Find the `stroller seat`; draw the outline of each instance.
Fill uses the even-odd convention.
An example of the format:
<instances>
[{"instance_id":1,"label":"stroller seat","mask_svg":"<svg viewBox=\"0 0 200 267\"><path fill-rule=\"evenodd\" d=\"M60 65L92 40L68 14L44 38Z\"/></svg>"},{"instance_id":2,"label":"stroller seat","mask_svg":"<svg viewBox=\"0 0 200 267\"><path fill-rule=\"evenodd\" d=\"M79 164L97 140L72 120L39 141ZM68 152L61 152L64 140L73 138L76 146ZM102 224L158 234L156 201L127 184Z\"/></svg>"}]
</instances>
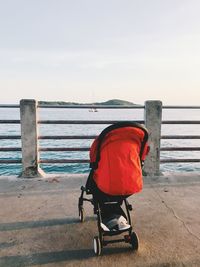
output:
<instances>
[{"instance_id":1,"label":"stroller seat","mask_svg":"<svg viewBox=\"0 0 200 267\"><path fill-rule=\"evenodd\" d=\"M109 126L103 130L100 134L94 141L90 149L90 166L91 170L87 179L86 186L81 186L81 194L78 205L80 221L84 222L84 210L83 203L88 200L94 207L94 212L97 216L98 236L94 236L94 251L96 255L100 255L102 251L102 248L110 243L125 242L131 244L133 249L137 250L139 246L139 240L136 233L132 229L130 212L132 208L127 199L130 196L142 190L143 183L142 180L142 166L149 149L147 142L148 138L148 134L147 129L140 124L131 122L120 122ZM120 235L123 233L127 233L123 238L117 239L106 239L107 236L113 236ZM84 194L93 196L90 199L84 196Z\"/></svg>"},{"instance_id":2,"label":"stroller seat","mask_svg":"<svg viewBox=\"0 0 200 267\"><path fill-rule=\"evenodd\" d=\"M131 227L127 222L127 221L123 215L118 215L114 213L106 219L104 220L102 220L101 227L104 231L114 231L112 232L119 231L123 231L129 229Z\"/></svg>"}]
</instances>

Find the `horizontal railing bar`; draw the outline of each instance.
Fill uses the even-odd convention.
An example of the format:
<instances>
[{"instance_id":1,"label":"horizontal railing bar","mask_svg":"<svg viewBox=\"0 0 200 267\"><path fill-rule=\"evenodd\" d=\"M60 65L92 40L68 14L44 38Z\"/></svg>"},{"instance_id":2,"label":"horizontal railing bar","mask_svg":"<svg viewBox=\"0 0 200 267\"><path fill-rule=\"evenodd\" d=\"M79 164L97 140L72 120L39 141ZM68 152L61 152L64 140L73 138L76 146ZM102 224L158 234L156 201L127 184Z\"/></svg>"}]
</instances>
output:
<instances>
[{"instance_id":1,"label":"horizontal railing bar","mask_svg":"<svg viewBox=\"0 0 200 267\"><path fill-rule=\"evenodd\" d=\"M39 120L38 123L41 124L112 124L117 122L121 122L118 120L114 120L110 121L105 120ZM162 124L200 124L200 121L187 120L177 121L169 120L171 121L162 121ZM20 124L20 120L0 120L0 124ZM137 120L131 122L136 122L142 124L144 124L144 120ZM124 121L120 121L122 122Z\"/></svg>"},{"instance_id":2,"label":"horizontal railing bar","mask_svg":"<svg viewBox=\"0 0 200 267\"><path fill-rule=\"evenodd\" d=\"M20 106L21 105L15 104L0 104L0 108L19 108Z\"/></svg>"},{"instance_id":3,"label":"horizontal railing bar","mask_svg":"<svg viewBox=\"0 0 200 267\"><path fill-rule=\"evenodd\" d=\"M179 105L181 106L175 105L165 105L161 107L164 109L200 109L200 106L193 106Z\"/></svg>"},{"instance_id":4,"label":"horizontal railing bar","mask_svg":"<svg viewBox=\"0 0 200 267\"><path fill-rule=\"evenodd\" d=\"M40 147L42 148L37 149L42 152L47 151L88 151L91 149L88 147L76 147L78 148L72 147L68 148L62 147L48 147L44 148ZM162 147L161 146L160 151L200 151L200 147ZM17 151L21 151L21 148L11 147L2 147L4 148L0 148L0 152L8 152Z\"/></svg>"},{"instance_id":5,"label":"horizontal railing bar","mask_svg":"<svg viewBox=\"0 0 200 267\"><path fill-rule=\"evenodd\" d=\"M51 159L42 159L38 161L40 162L38 163L44 164L48 164L65 163L89 163L90 161L86 159L74 159L70 160L66 159L61 159L57 160ZM196 163L200 162L200 159L164 159L166 160L161 160L160 163Z\"/></svg>"},{"instance_id":6,"label":"horizontal railing bar","mask_svg":"<svg viewBox=\"0 0 200 267\"><path fill-rule=\"evenodd\" d=\"M50 105L40 104L36 107L43 108L64 108L69 109L67 108L78 109L144 109L144 105L97 105L93 104L77 105Z\"/></svg>"},{"instance_id":7,"label":"horizontal railing bar","mask_svg":"<svg viewBox=\"0 0 200 267\"><path fill-rule=\"evenodd\" d=\"M0 164L17 164L22 163L22 160L20 159L18 160L0 160Z\"/></svg>"},{"instance_id":8,"label":"horizontal railing bar","mask_svg":"<svg viewBox=\"0 0 200 267\"><path fill-rule=\"evenodd\" d=\"M73 147L68 148L62 147L48 147L44 148L43 147L39 148L39 151L42 151L40 152L45 151L88 151L91 149L88 147L75 147L77 148Z\"/></svg>"},{"instance_id":9,"label":"horizontal railing bar","mask_svg":"<svg viewBox=\"0 0 200 267\"><path fill-rule=\"evenodd\" d=\"M81 136L79 135L65 136L57 135L59 136L54 135L56 136L38 136L38 139L57 139L94 139L98 136L96 135L85 135ZM164 135L160 137L162 138L160 139L200 139L200 135ZM0 139L21 139L21 136L17 135L16 136L12 135L0 135Z\"/></svg>"},{"instance_id":10,"label":"horizontal railing bar","mask_svg":"<svg viewBox=\"0 0 200 267\"><path fill-rule=\"evenodd\" d=\"M38 149L40 150L38 151L88 151L91 149L88 147L72 147L68 148L64 147L42 147ZM200 151L200 147L162 147L161 146L160 151ZM0 148L0 151L8 152L17 151L21 151L21 148L11 147L2 147L4 148Z\"/></svg>"},{"instance_id":11,"label":"horizontal railing bar","mask_svg":"<svg viewBox=\"0 0 200 267\"><path fill-rule=\"evenodd\" d=\"M162 147L161 146L160 151L200 151L200 147Z\"/></svg>"},{"instance_id":12,"label":"horizontal railing bar","mask_svg":"<svg viewBox=\"0 0 200 267\"><path fill-rule=\"evenodd\" d=\"M86 109L91 108L110 109L114 108L121 109L143 109L146 107L143 105L137 105L139 104L133 105L111 105L85 104L81 105L77 104L76 105L70 104L72 105L60 104L38 104L37 107L42 108L76 108L74 109L80 108L84 108ZM163 105L162 108L165 109L200 109L200 106L196 106L176 105ZM21 105L15 104L0 104L0 108L19 108L20 106Z\"/></svg>"},{"instance_id":13,"label":"horizontal railing bar","mask_svg":"<svg viewBox=\"0 0 200 267\"><path fill-rule=\"evenodd\" d=\"M20 120L0 120L0 124L20 124Z\"/></svg>"},{"instance_id":14,"label":"horizontal railing bar","mask_svg":"<svg viewBox=\"0 0 200 267\"><path fill-rule=\"evenodd\" d=\"M7 135L0 135L0 139L21 139L21 136Z\"/></svg>"},{"instance_id":15,"label":"horizontal railing bar","mask_svg":"<svg viewBox=\"0 0 200 267\"><path fill-rule=\"evenodd\" d=\"M65 136L57 135L59 136L54 135L56 136L38 136L38 139L57 139L94 139L98 136L96 135L82 135L84 136L78 135ZM200 135L164 135L160 137L162 138L160 139L200 139ZM21 139L21 136L17 135L16 136L12 135L0 135L0 139Z\"/></svg>"},{"instance_id":16,"label":"horizontal railing bar","mask_svg":"<svg viewBox=\"0 0 200 267\"><path fill-rule=\"evenodd\" d=\"M111 124L119 122L123 122L125 121L114 120L110 121L104 120L106 121L102 120L41 120L37 122L40 124ZM142 120L138 120L140 121L133 121L131 122L136 122L142 124L144 124L144 121Z\"/></svg>"},{"instance_id":17,"label":"horizontal railing bar","mask_svg":"<svg viewBox=\"0 0 200 267\"><path fill-rule=\"evenodd\" d=\"M166 121L162 121L162 124L200 124L200 121L195 121L197 120L193 121L195 120L164 120Z\"/></svg>"},{"instance_id":18,"label":"horizontal railing bar","mask_svg":"<svg viewBox=\"0 0 200 267\"><path fill-rule=\"evenodd\" d=\"M62 139L94 139L98 136L94 135L82 136L76 135L78 136L62 136L58 135L60 136L38 136L38 139L42 140L45 139L51 139L55 140L53 139L59 139L57 140Z\"/></svg>"},{"instance_id":19,"label":"horizontal railing bar","mask_svg":"<svg viewBox=\"0 0 200 267\"><path fill-rule=\"evenodd\" d=\"M160 139L200 139L200 135L164 135L160 137L162 138Z\"/></svg>"},{"instance_id":20,"label":"horizontal railing bar","mask_svg":"<svg viewBox=\"0 0 200 267\"><path fill-rule=\"evenodd\" d=\"M160 163L196 163L200 162L200 159L177 159L173 158L175 159L162 159L161 158Z\"/></svg>"},{"instance_id":21,"label":"horizontal railing bar","mask_svg":"<svg viewBox=\"0 0 200 267\"><path fill-rule=\"evenodd\" d=\"M88 147L72 147L68 148L64 147L42 147L38 149L38 150L42 152L47 151L88 151L91 149ZM200 151L200 147L162 147L161 146L160 151ZM1 147L0 150L0 152L8 152L17 151L21 151L21 148L11 147Z\"/></svg>"},{"instance_id":22,"label":"horizontal railing bar","mask_svg":"<svg viewBox=\"0 0 200 267\"><path fill-rule=\"evenodd\" d=\"M13 147L1 147L0 149L0 153L1 151L6 152L19 151L21 151L21 148Z\"/></svg>"},{"instance_id":23,"label":"horizontal railing bar","mask_svg":"<svg viewBox=\"0 0 200 267\"><path fill-rule=\"evenodd\" d=\"M40 158L39 163L52 163L50 164L57 163L88 163L90 162L89 159L71 159L73 160L69 159L71 160L67 159L57 159L59 160L51 159L41 159Z\"/></svg>"}]
</instances>

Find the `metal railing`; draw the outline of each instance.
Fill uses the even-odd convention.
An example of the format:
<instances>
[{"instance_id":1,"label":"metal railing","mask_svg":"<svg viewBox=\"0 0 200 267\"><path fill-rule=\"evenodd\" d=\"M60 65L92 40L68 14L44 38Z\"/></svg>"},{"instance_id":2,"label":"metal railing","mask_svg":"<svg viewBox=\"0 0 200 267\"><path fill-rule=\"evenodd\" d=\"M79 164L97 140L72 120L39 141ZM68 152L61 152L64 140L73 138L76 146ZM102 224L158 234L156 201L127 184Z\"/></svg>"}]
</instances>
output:
<instances>
[{"instance_id":1,"label":"metal railing","mask_svg":"<svg viewBox=\"0 0 200 267\"><path fill-rule=\"evenodd\" d=\"M161 140L200 140L200 135L161 135ZM198 163L200 162L200 158L172 158L168 159L160 159L160 163ZM160 151L168 151L166 152L179 151L189 152L196 151L200 151L200 145L199 147L189 146L184 147L180 146L177 147L175 146L171 147L162 147L161 146ZM198 120L164 120L166 121L162 121L162 125L200 125L200 121ZM200 110L200 106L163 106L163 109L173 109L178 110L176 109L193 110Z\"/></svg>"},{"instance_id":2,"label":"metal railing","mask_svg":"<svg viewBox=\"0 0 200 267\"><path fill-rule=\"evenodd\" d=\"M56 106L48 105L38 105L38 108L65 109L73 108L74 109L91 109L95 108L100 109L143 109L146 107L141 105L131 106L110 106L88 105L54 105ZM42 125L49 124L53 124L57 125L62 124L67 124L72 125L79 124L83 125L92 124L112 124L118 121L115 120L38 120L38 124ZM87 140L96 138L96 135L54 135L56 136L48 135L39 135L37 140L62 140L85 139ZM89 151L89 147L38 147L39 152L73 152L71 151L82 152ZM39 159L39 163L47 164L48 163L52 164L69 163L88 163L90 159ZM175 146L171 147L161 146L160 150L161 152L184 151L190 152L195 151L200 151L200 147L195 146ZM200 135L162 135L161 133L160 139L163 140L193 140L200 140ZM200 163L200 158L172 158L165 159L161 158L160 161L161 164L168 163ZM163 120L161 125L200 125L200 120ZM162 109L195 109L200 110L200 106L163 106ZM0 152L19 152L22 150L21 147L4 147L0 146ZM17 164L22 163L22 159L0 159L0 164ZM0 135L0 140L17 140L21 139L21 135ZM0 124L20 124L20 120L15 120L1 119ZM20 108L20 105L0 105L0 108ZM143 120L136 120L136 122L143 124L146 122Z\"/></svg>"},{"instance_id":3,"label":"metal railing","mask_svg":"<svg viewBox=\"0 0 200 267\"><path fill-rule=\"evenodd\" d=\"M2 147L1 140L21 140L21 135L0 135L0 152L17 152L21 151L21 147ZM23 161L20 159L1 159L0 157L0 164L19 164ZM10 120L2 119L4 120L0 120L0 125L3 124L20 124L20 120ZM8 104L2 104L0 105L0 109L3 108L3 109L10 108L20 108L20 105Z\"/></svg>"},{"instance_id":4,"label":"metal railing","mask_svg":"<svg viewBox=\"0 0 200 267\"><path fill-rule=\"evenodd\" d=\"M60 125L64 124L71 125L78 125L76 124L85 125L89 125L91 124L100 125L100 124L109 125L120 121L118 120L40 120L39 119L38 124L53 124ZM144 109L144 106L140 105L134 105L136 106L130 105L131 106L125 105L127 106L111 105L113 106L107 105L61 105L59 106L54 106L54 108L71 109L106 109ZM91 139L95 139L98 135L66 135L64 136L39 136L38 139L43 140L45 139L48 140L76 139L80 139L79 140L83 139L87 140ZM50 147L46 148L42 147L43 148L39 148L39 151L57 152L61 152L65 151L72 152L76 151L77 152L89 151L91 147ZM39 163L52 163L50 164L59 163L89 163L89 159L41 159L40 158ZM37 107L42 108L50 108L53 106L49 105L40 105ZM138 120L134 122L143 123L144 125L144 120Z\"/></svg>"},{"instance_id":5,"label":"metal railing","mask_svg":"<svg viewBox=\"0 0 200 267\"><path fill-rule=\"evenodd\" d=\"M136 106L130 105L123 106L115 105L56 105L43 105L45 104L36 106L39 108L64 109L92 109L96 108L101 109L144 109L144 106L140 105L134 105ZM89 124L108 124L106 125L112 124L118 122L118 120L95 120L97 121L91 120L38 120L38 124L52 124L59 125L82 124L80 125ZM81 139L94 139L98 136L94 135L75 135L43 136L38 135L38 140L58 140ZM49 148L43 147L39 147L38 150L40 152L62 152L66 151L68 152L77 151L81 152L85 151L89 151L90 147L47 147ZM89 163L89 159L39 159L39 163L52 163L50 164L57 163ZM22 151L21 147L0 147L0 152L20 152ZM8 159L4 160L0 159L0 164L17 164L22 163L22 159ZM0 140L14 140L21 139L21 135L0 135ZM0 124L20 124L20 120L4 119L5 120L0 120ZM0 108L20 108L20 105L10 105L4 104L6 105L0 105ZM137 120L138 123L144 123L144 120Z\"/></svg>"}]
</instances>

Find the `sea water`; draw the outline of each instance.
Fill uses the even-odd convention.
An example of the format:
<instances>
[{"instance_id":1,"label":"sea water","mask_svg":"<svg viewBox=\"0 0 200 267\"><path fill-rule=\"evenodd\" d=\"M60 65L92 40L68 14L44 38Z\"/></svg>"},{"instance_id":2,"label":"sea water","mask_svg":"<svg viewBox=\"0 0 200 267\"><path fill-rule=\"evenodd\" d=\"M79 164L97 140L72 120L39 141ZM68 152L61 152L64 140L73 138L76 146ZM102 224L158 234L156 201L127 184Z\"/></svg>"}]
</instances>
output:
<instances>
[{"instance_id":1,"label":"sea water","mask_svg":"<svg viewBox=\"0 0 200 267\"><path fill-rule=\"evenodd\" d=\"M98 112L92 112L88 109L59 109L39 108L38 115L40 120L114 120L118 121L123 120L144 120L144 109L98 109ZM102 124L81 124L83 125L75 124L59 125L39 124L39 135L97 135L108 125ZM41 164L41 168L47 173L85 173L89 172L89 164L82 164ZM163 109L162 120L200 120L200 110L176 109ZM162 135L200 135L200 125L162 125ZM90 147L93 140L81 139L82 140L73 139L69 140L39 140L39 147ZM40 152L40 159L89 159L89 152L81 152ZM172 163L170 164L161 164L161 171L200 171L200 163ZM161 152L161 159L180 158L200 158L200 151L187 151L185 152L171 151ZM189 146L200 147L200 140L163 140L161 142L161 147L176 147ZM18 175L21 171L21 164L0 164L0 175ZM19 109L15 108L0 108L0 120L7 119L20 120ZM20 125L16 124L0 124L0 135L20 135ZM21 147L21 140L16 140L0 140L0 147ZM21 159L21 152L0 152L0 159Z\"/></svg>"}]
</instances>

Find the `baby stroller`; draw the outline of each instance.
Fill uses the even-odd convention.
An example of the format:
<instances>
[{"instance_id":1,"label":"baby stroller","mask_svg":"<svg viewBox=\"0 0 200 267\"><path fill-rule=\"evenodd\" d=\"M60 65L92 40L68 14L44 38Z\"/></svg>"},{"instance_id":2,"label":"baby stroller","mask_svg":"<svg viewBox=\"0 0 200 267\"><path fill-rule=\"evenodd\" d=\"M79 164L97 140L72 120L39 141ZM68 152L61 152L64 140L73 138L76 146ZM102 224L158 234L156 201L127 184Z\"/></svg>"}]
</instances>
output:
<instances>
[{"instance_id":1,"label":"baby stroller","mask_svg":"<svg viewBox=\"0 0 200 267\"><path fill-rule=\"evenodd\" d=\"M132 230L130 212L132 210L132 206L128 203L127 197L137 192L141 191L143 185L142 176L142 166L149 149L147 142L148 138L148 134L147 129L140 124L132 122L118 122L104 129L98 137L94 141L90 149L90 166L91 170L87 179L86 186L81 186L81 194L79 198L78 208L80 221L84 222L84 211L83 204L85 200L91 202L94 208L94 214L97 214L98 236L94 236L94 251L97 256L101 254L102 248L110 243L125 242L131 244L133 249L137 250L139 246L139 241L136 233ZM124 237L119 239L104 238L110 236L120 235L124 233ZM92 195L92 198L84 197L84 193L87 195ZM125 206L125 212L123 211L122 206Z\"/></svg>"}]
</instances>

